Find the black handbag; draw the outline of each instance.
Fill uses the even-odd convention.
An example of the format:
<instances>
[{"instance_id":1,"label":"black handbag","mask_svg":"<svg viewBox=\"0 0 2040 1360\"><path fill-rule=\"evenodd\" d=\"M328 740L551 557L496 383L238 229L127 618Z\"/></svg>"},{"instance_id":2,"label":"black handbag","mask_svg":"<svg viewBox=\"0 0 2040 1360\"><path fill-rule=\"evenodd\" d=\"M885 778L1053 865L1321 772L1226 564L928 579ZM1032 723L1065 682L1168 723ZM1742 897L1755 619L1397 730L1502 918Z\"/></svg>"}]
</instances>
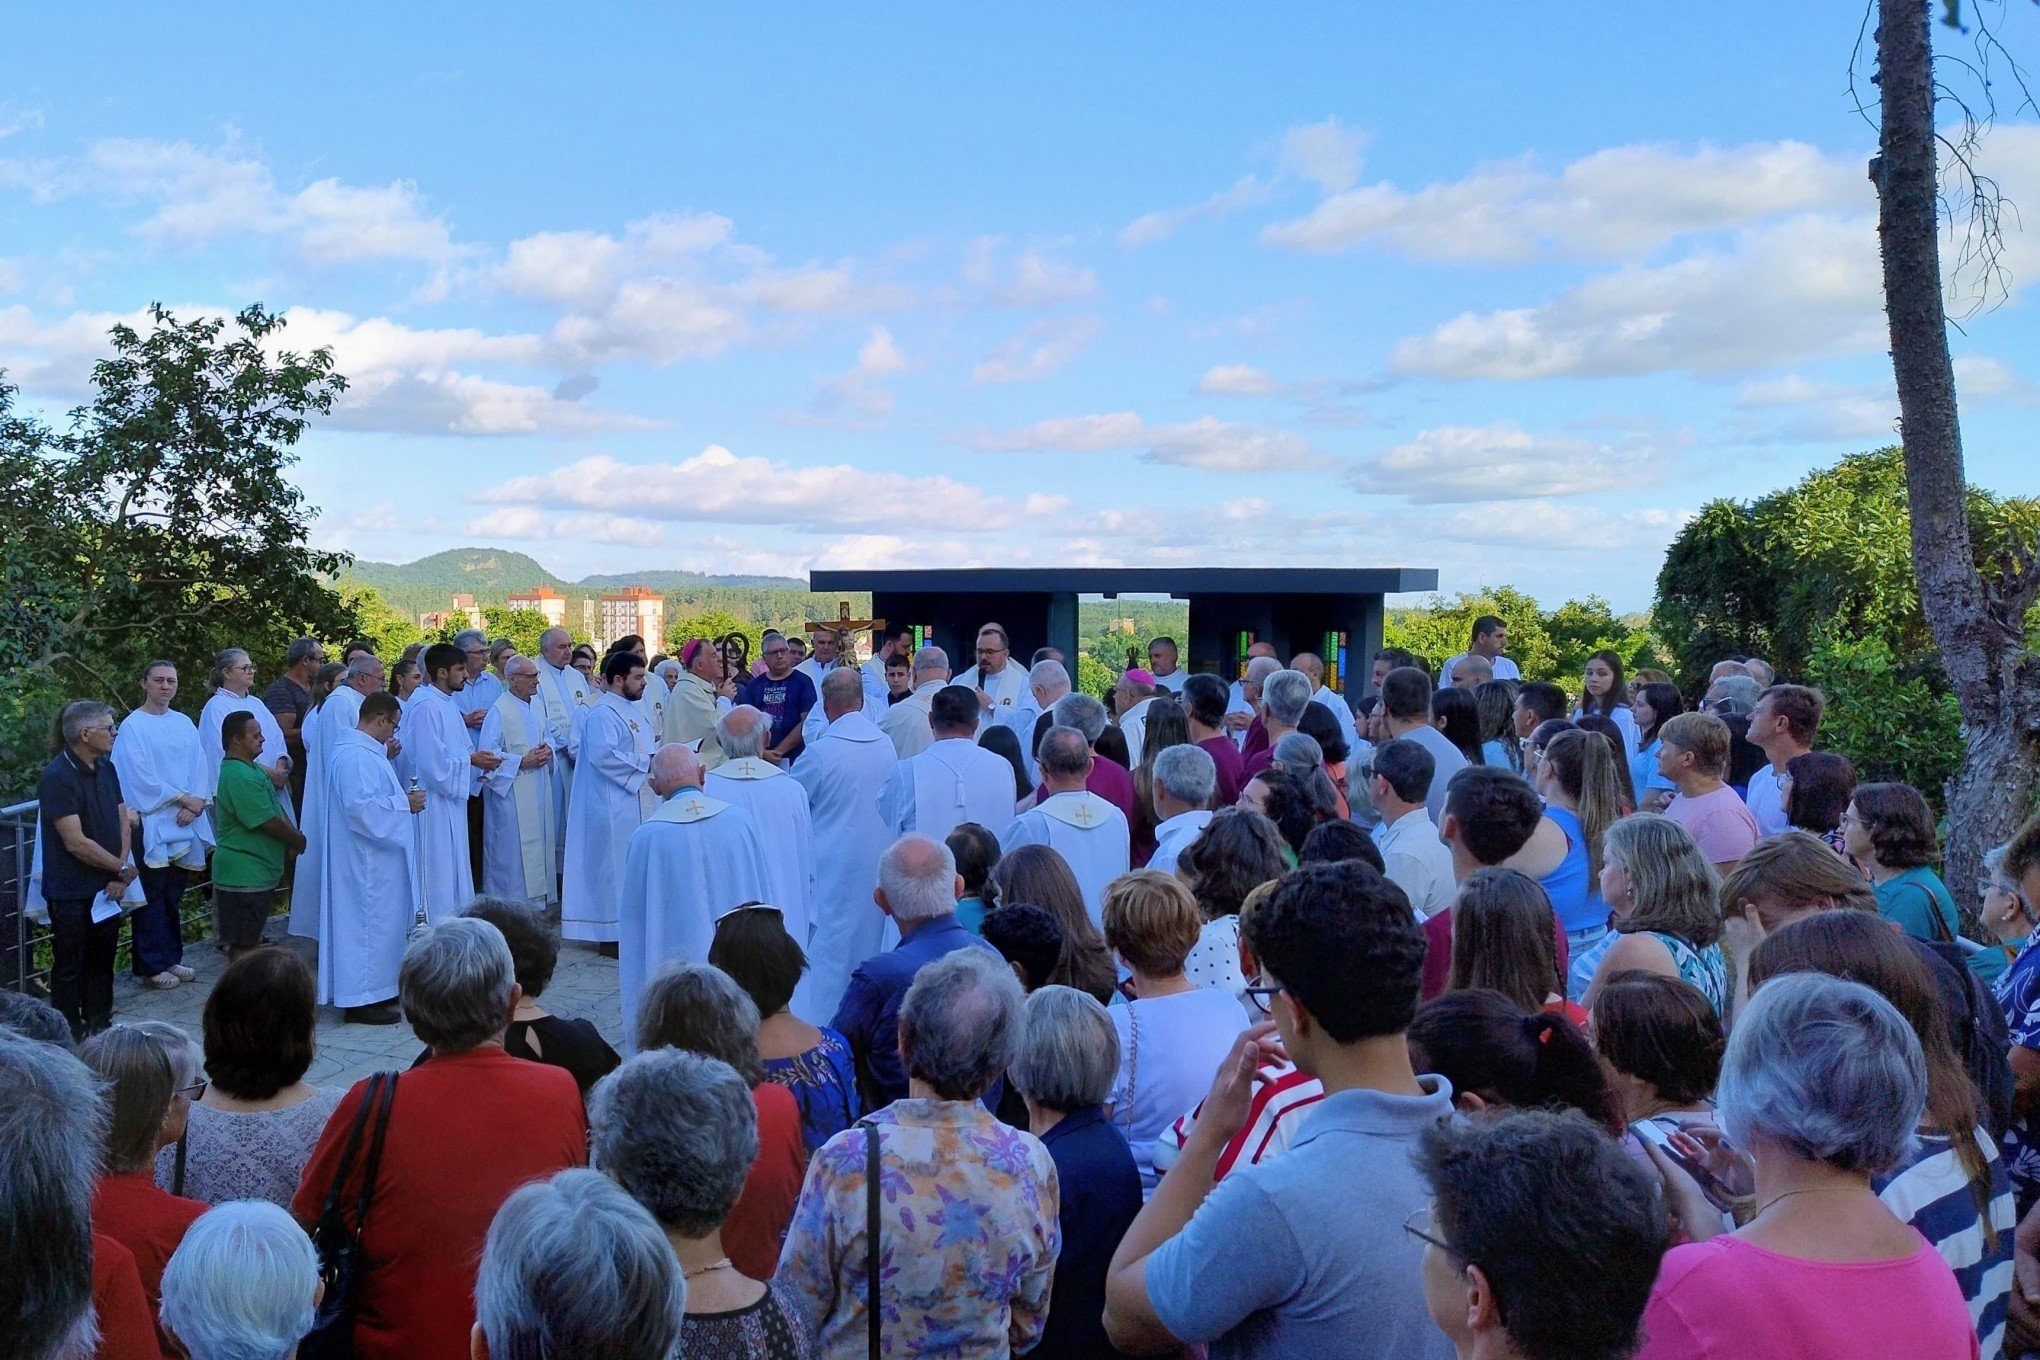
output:
<instances>
[{"instance_id":1,"label":"black handbag","mask_svg":"<svg viewBox=\"0 0 2040 1360\"><path fill-rule=\"evenodd\" d=\"M878 1125L868 1118L859 1122L867 1136L867 1184L866 1188L867 1240L866 1282L867 1288L867 1360L880 1360L882 1323L880 1296L881 1263L880 1258L880 1218L881 1200L880 1141Z\"/></svg>"},{"instance_id":2,"label":"black handbag","mask_svg":"<svg viewBox=\"0 0 2040 1360\"><path fill-rule=\"evenodd\" d=\"M372 1198L397 1083L394 1071L373 1074L357 1110L327 1195L311 1236L319 1257L324 1292L312 1330L300 1342L297 1353L301 1360L353 1360L354 1330L363 1262L362 1235ZM373 1110L373 1122L351 1226L340 1205Z\"/></svg>"}]
</instances>

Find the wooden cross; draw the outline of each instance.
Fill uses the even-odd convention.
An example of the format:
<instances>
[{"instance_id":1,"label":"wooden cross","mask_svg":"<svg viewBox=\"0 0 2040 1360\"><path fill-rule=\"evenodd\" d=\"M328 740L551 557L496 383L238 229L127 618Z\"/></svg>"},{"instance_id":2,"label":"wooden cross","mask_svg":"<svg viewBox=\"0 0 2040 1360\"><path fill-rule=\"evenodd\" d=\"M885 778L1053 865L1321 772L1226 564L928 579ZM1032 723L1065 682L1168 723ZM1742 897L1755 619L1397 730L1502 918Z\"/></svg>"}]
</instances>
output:
<instances>
[{"instance_id":1,"label":"wooden cross","mask_svg":"<svg viewBox=\"0 0 2040 1360\"><path fill-rule=\"evenodd\" d=\"M886 626L885 619L855 619L851 617L851 609L848 601L839 601L840 618L828 621L808 621L805 626L806 631L812 634L824 631L834 631L846 636L853 632L868 629L880 629Z\"/></svg>"}]
</instances>

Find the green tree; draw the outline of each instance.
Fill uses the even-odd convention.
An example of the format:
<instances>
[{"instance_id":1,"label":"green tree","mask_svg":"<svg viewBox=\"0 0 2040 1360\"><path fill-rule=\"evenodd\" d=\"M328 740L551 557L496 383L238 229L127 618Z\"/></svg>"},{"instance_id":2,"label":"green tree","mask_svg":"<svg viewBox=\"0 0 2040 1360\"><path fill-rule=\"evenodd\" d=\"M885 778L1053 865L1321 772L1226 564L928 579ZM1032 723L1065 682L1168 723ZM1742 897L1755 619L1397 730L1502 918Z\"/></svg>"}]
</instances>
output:
<instances>
[{"instance_id":1,"label":"green tree","mask_svg":"<svg viewBox=\"0 0 2040 1360\"><path fill-rule=\"evenodd\" d=\"M675 656L688 640L695 638L719 639L731 633L740 633L748 639L750 657L755 660L762 652L762 636L767 624L759 621L745 621L726 609L713 609L669 621L666 627L665 649Z\"/></svg>"},{"instance_id":2,"label":"green tree","mask_svg":"<svg viewBox=\"0 0 2040 1360\"><path fill-rule=\"evenodd\" d=\"M182 322L156 305L146 334L121 324L110 331L113 354L93 367L94 396L58 432L14 411L13 389L0 383L0 484L9 488L9 526L0 543L0 577L11 600L0 622L0 712L12 725L0 734L0 761L14 786L37 755L53 700L87 695L125 706L136 698L135 676L145 660L162 655L180 662L188 704L203 700L201 677L217 651L230 645L248 648L262 672L273 670L294 636L345 637L355 629L354 613L328 582L347 563L346 555L313 550L306 541L314 511L285 475L311 417L325 413L345 386L326 350L301 355L276 347L282 320L256 305L234 317Z\"/></svg>"},{"instance_id":3,"label":"green tree","mask_svg":"<svg viewBox=\"0 0 2040 1360\"><path fill-rule=\"evenodd\" d=\"M528 657L538 657L539 638L549 627L543 615L536 610L495 607L484 607L485 628L491 638L508 637L519 653Z\"/></svg>"},{"instance_id":4,"label":"green tree","mask_svg":"<svg viewBox=\"0 0 2040 1360\"><path fill-rule=\"evenodd\" d=\"M375 589L367 587L356 588L343 585L341 591L343 601L354 614L355 626L352 635L370 642L386 664L392 662L408 646L422 640L422 633L412 618L396 611ZM346 639L327 639L336 644Z\"/></svg>"}]
</instances>

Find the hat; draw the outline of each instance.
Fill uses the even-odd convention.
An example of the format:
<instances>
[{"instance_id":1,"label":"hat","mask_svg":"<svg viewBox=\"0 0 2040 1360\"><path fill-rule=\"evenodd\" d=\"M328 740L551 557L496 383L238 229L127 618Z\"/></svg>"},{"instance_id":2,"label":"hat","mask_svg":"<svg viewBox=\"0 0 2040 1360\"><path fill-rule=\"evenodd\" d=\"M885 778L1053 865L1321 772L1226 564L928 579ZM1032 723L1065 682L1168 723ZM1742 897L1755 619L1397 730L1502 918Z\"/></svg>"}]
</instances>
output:
<instances>
[{"instance_id":1,"label":"hat","mask_svg":"<svg viewBox=\"0 0 2040 1360\"><path fill-rule=\"evenodd\" d=\"M1134 684L1155 687L1158 683L1152 672L1144 668L1129 668L1123 675L1124 679Z\"/></svg>"}]
</instances>

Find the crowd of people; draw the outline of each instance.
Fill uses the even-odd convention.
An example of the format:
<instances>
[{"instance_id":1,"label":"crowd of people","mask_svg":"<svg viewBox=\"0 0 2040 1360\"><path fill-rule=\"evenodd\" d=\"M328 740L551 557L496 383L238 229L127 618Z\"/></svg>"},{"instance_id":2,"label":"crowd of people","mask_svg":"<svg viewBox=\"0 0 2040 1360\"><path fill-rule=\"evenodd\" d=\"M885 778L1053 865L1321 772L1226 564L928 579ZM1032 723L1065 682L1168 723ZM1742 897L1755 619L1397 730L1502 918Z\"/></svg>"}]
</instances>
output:
<instances>
[{"instance_id":1,"label":"crowd of people","mask_svg":"<svg viewBox=\"0 0 2040 1360\"><path fill-rule=\"evenodd\" d=\"M42 785L41 887L58 949L50 1004L0 993L0 1240L17 1246L0 1278L0 1356L502 1358L1212 1355L1216 1357L2001 1357L2040 1350L2040 992L2040 817L1989 856L1982 900L1965 912L1936 870L1941 842L1927 798L1819 748L1826 699L1750 657L1723 659L1697 695L1600 651L1569 690L1520 676L1495 618L1440 668L1387 649L1351 695L1316 657L1256 644L1236 680L1186 672L1165 637L1103 697L1081 693L1050 648L1020 665L1004 627L987 623L966 671L904 630L880 630L861 665L847 636L821 629L810 656L768 633L755 672L710 639L650 658L637 638L586 658L556 629L531 659L476 632L385 665L354 645L333 665L307 640L260 700L245 652L222 655L198 723L176 714L176 667L153 662L134 713L70 704ZM145 984L181 986L176 904L209 860L225 968L206 1000L202 1035L112 1019L112 959L123 918ZM321 1004L361 1023L407 1020L424 1049L413 1066L333 1090L307 1085ZM560 1017L540 1005L566 939L616 955L618 1011ZM316 968L263 933L286 885L292 934L316 939Z\"/></svg>"}]
</instances>

